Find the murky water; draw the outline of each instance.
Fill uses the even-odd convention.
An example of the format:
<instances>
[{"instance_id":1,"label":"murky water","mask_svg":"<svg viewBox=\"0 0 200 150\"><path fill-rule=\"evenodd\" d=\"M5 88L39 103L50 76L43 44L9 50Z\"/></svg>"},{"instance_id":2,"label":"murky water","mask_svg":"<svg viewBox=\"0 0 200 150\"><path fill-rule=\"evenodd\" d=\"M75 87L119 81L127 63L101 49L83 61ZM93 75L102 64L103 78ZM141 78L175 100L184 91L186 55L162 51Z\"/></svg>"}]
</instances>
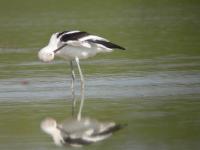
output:
<instances>
[{"instance_id":1,"label":"murky water","mask_svg":"<svg viewBox=\"0 0 200 150\"><path fill-rule=\"evenodd\" d=\"M0 77L0 149L8 150L13 149L20 150L35 149L40 150L67 149L56 147L53 143L52 139L40 130L40 121L49 115L60 121L71 116L71 95L70 86L71 76L68 62L57 59L49 65L39 61L37 57L38 50L46 44L51 33L68 29L77 29L86 30L106 37L127 48L126 52L119 50L109 54L101 54L95 57L81 62L86 81L86 98L83 115L102 120L114 121L128 124L128 126L105 141L80 149L114 149L119 150L124 149L128 150L183 149L200 149L200 59L199 26L200 28L198 1L186 2L157 1L153 2L141 1L113 1L113 3L105 3L105 1L82 3L82 1L70 2L61 1L59 4L52 0L46 5L47 1L27 1L13 2L12 6L7 1L1 0L0 5ZM79 99L79 79L77 74L76 91Z\"/></svg>"}]
</instances>

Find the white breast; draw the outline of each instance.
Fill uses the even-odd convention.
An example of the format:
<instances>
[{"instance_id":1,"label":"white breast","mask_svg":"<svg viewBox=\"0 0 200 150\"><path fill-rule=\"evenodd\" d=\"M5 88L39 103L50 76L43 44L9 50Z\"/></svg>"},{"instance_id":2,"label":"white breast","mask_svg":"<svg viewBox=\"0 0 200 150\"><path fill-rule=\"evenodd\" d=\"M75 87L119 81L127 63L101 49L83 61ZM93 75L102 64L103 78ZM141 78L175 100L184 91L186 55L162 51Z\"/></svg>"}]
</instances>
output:
<instances>
[{"instance_id":1,"label":"white breast","mask_svg":"<svg viewBox=\"0 0 200 150\"><path fill-rule=\"evenodd\" d=\"M61 50L56 53L55 55L68 60L75 59L77 56L80 59L85 59L89 57L91 57L97 54L98 50L93 48L89 48L77 47L71 46L67 46L65 47Z\"/></svg>"}]
</instances>

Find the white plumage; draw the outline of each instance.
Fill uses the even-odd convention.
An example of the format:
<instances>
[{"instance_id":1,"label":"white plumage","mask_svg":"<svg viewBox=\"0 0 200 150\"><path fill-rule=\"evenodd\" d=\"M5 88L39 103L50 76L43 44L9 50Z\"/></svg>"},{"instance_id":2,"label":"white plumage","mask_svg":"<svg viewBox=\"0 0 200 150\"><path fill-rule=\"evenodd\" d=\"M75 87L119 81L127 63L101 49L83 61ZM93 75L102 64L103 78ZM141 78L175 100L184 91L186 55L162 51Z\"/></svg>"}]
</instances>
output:
<instances>
[{"instance_id":1,"label":"white plumage","mask_svg":"<svg viewBox=\"0 0 200 150\"><path fill-rule=\"evenodd\" d=\"M41 129L46 133L50 135L53 139L55 144L59 146L65 145L76 146L81 147L79 146L86 145L101 141L111 136L113 132L117 131L123 127L113 122L100 122L94 119L87 118L83 118L79 121L72 119L66 120L61 124L57 124L56 120L52 118L45 118L41 123Z\"/></svg>"},{"instance_id":2,"label":"white plumage","mask_svg":"<svg viewBox=\"0 0 200 150\"><path fill-rule=\"evenodd\" d=\"M48 45L39 51L39 58L44 61L46 62L51 61L54 59L54 55L57 56L64 58L64 59L73 60L77 57L80 59L85 59L89 57L93 56L100 52L110 52L114 49L112 48L125 49L122 47L117 45L110 42L106 39L95 35L90 35L89 33L80 31L66 31L59 33L59 32L52 34Z\"/></svg>"},{"instance_id":3,"label":"white plumage","mask_svg":"<svg viewBox=\"0 0 200 150\"><path fill-rule=\"evenodd\" d=\"M85 59L89 57L95 56L97 53L106 52L110 52L114 50L112 49L118 49L125 50L125 48L113 43L106 39L95 35L92 35L86 32L76 30L74 31L69 31L59 32L52 34L52 35L48 44L48 45L41 49L38 54L39 59L45 62L49 62L53 60L55 56L58 56L65 59L70 61L70 63L72 74L72 86L73 104L73 108L74 108L76 103L75 99L74 86L75 75L73 67L73 61L75 61L78 67L79 72L81 80L81 101L77 117L78 120L82 119L81 118L81 114L83 106L84 100L84 80L81 69L79 63L79 59ZM73 110L74 113L74 109Z\"/></svg>"}]
</instances>

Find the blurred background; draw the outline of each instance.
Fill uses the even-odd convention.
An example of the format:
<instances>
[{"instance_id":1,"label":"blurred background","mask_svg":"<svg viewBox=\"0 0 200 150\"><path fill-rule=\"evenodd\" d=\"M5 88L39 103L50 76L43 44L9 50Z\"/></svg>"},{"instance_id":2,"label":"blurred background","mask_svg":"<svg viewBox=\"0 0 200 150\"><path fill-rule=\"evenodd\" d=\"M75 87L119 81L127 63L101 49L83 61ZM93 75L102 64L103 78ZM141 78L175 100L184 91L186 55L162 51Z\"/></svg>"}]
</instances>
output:
<instances>
[{"instance_id":1,"label":"blurred background","mask_svg":"<svg viewBox=\"0 0 200 150\"><path fill-rule=\"evenodd\" d=\"M86 81L86 98L83 115L103 121L112 121L129 124L126 128L118 132L105 141L89 146L80 148L90 150L110 149L121 150L166 150L189 149L196 150L200 148L200 52L200 2L196 0L156 0L152 1L146 0L89 0L85 1L79 0L18 0L12 1L0 0L0 149L5 150L13 149L18 150L44 150L67 149L56 147L53 143L52 139L40 130L40 121L49 115L60 121L71 116L71 100L70 81L71 77L68 62L58 59L48 64L38 61L37 52L47 44L52 33L67 30L77 29L102 36L126 48L126 51L117 50L112 53L99 55L81 62ZM78 88L80 83L76 82Z\"/></svg>"}]
</instances>

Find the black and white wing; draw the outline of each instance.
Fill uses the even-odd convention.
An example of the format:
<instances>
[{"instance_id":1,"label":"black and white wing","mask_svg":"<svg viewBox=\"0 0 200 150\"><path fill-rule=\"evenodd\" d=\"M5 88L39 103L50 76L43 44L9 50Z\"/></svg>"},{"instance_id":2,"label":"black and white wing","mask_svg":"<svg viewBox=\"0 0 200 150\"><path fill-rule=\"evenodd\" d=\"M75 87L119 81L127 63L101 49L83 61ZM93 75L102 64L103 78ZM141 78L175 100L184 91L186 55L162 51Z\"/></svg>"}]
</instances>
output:
<instances>
[{"instance_id":1,"label":"black and white wing","mask_svg":"<svg viewBox=\"0 0 200 150\"><path fill-rule=\"evenodd\" d=\"M59 129L60 129L62 136L66 144L69 144L73 146L78 146L91 144L106 139L112 135L112 133L113 133L119 130L125 126L123 125L117 124L113 122L102 123L97 121L98 120L93 119L85 118L87 119L82 119L80 122L76 121L64 122L66 123L61 125Z\"/></svg>"},{"instance_id":2,"label":"black and white wing","mask_svg":"<svg viewBox=\"0 0 200 150\"><path fill-rule=\"evenodd\" d=\"M59 38L61 43L72 46L78 46L82 47L91 48L95 47L101 49L109 49L107 50L118 49L124 50L126 49L118 45L113 43L106 39L95 35L92 35L86 32L82 31L65 31L63 32L57 33L57 38Z\"/></svg>"}]
</instances>

